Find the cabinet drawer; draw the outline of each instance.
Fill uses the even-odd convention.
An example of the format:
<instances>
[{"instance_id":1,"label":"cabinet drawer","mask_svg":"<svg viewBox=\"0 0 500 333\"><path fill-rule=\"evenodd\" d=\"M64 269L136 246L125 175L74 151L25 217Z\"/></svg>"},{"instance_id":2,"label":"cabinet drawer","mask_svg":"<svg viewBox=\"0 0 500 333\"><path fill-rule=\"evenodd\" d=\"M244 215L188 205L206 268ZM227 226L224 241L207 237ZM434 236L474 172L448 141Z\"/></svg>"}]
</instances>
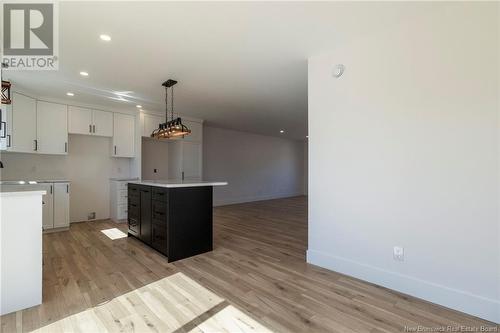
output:
<instances>
[{"instance_id":1,"label":"cabinet drawer","mask_svg":"<svg viewBox=\"0 0 500 333\"><path fill-rule=\"evenodd\" d=\"M139 205L140 201L139 191L135 192L137 193L132 193L129 189L127 200L127 203L133 203L137 205Z\"/></svg>"},{"instance_id":2,"label":"cabinet drawer","mask_svg":"<svg viewBox=\"0 0 500 333\"><path fill-rule=\"evenodd\" d=\"M122 204L117 206L117 219L119 220L123 220L127 218L128 214L128 208L127 204Z\"/></svg>"},{"instance_id":3,"label":"cabinet drawer","mask_svg":"<svg viewBox=\"0 0 500 333\"><path fill-rule=\"evenodd\" d=\"M138 218L134 218L129 216L128 221L128 227L129 233L135 235L135 236L139 236L139 232L140 226Z\"/></svg>"},{"instance_id":4,"label":"cabinet drawer","mask_svg":"<svg viewBox=\"0 0 500 333\"><path fill-rule=\"evenodd\" d=\"M138 197L139 195L139 185L132 184L128 184L128 197Z\"/></svg>"},{"instance_id":5,"label":"cabinet drawer","mask_svg":"<svg viewBox=\"0 0 500 333\"><path fill-rule=\"evenodd\" d=\"M117 199L117 203L120 204L127 204L128 192L126 188L125 190L121 190L118 192Z\"/></svg>"},{"instance_id":6,"label":"cabinet drawer","mask_svg":"<svg viewBox=\"0 0 500 333\"><path fill-rule=\"evenodd\" d=\"M129 201L128 208L128 216L131 216L138 219L140 211L139 210L139 204L134 203L130 202Z\"/></svg>"},{"instance_id":7,"label":"cabinet drawer","mask_svg":"<svg viewBox=\"0 0 500 333\"><path fill-rule=\"evenodd\" d=\"M159 188L153 187L152 192L152 199L155 200L165 202L167 202L167 199L168 189L164 188Z\"/></svg>"},{"instance_id":8,"label":"cabinet drawer","mask_svg":"<svg viewBox=\"0 0 500 333\"><path fill-rule=\"evenodd\" d=\"M153 200L152 203L152 218L158 220L166 221L167 215L167 203Z\"/></svg>"},{"instance_id":9,"label":"cabinet drawer","mask_svg":"<svg viewBox=\"0 0 500 333\"><path fill-rule=\"evenodd\" d=\"M168 239L167 228L162 225L157 224L153 223L152 226L152 247L164 254L168 256L167 250L168 248Z\"/></svg>"}]
</instances>

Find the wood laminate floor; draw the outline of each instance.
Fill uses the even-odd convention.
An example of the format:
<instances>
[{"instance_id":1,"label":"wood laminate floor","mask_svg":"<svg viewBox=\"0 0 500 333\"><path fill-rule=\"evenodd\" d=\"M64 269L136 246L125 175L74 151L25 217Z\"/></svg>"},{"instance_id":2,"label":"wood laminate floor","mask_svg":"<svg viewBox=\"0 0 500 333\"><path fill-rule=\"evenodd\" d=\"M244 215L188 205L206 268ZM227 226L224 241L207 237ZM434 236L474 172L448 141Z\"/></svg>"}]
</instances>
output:
<instances>
[{"instance_id":1,"label":"wood laminate floor","mask_svg":"<svg viewBox=\"0 0 500 333\"><path fill-rule=\"evenodd\" d=\"M214 209L214 240L215 248L213 252L168 264L163 256L133 238L111 239L100 230L119 227L124 232L126 226L103 221L72 224L69 231L43 235L43 305L0 317L2 332L26 332L36 330L51 332L219 332L223 331L232 332L404 332L405 328L455 326L493 326L494 324L399 293L305 263L307 236L307 202L305 196L221 207ZM117 236L115 231L107 234L113 237Z\"/></svg>"}]
</instances>

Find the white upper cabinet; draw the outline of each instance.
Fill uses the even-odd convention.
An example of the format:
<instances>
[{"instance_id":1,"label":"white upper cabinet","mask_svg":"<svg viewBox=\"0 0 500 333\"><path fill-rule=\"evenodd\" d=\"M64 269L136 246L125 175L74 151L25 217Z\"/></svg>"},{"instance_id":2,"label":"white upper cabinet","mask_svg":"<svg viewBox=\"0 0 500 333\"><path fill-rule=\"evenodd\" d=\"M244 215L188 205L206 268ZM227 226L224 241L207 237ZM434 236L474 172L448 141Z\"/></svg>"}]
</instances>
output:
<instances>
[{"instance_id":1,"label":"white upper cabinet","mask_svg":"<svg viewBox=\"0 0 500 333\"><path fill-rule=\"evenodd\" d=\"M72 106L68 106L68 132L71 134L79 134L112 137L113 133L113 113L99 110L93 110L86 108Z\"/></svg>"},{"instance_id":2,"label":"white upper cabinet","mask_svg":"<svg viewBox=\"0 0 500 333\"><path fill-rule=\"evenodd\" d=\"M90 109L73 106L68 106L68 132L71 134L86 134L90 135L92 132L92 110Z\"/></svg>"},{"instance_id":3,"label":"white upper cabinet","mask_svg":"<svg viewBox=\"0 0 500 333\"><path fill-rule=\"evenodd\" d=\"M134 157L135 153L134 145L135 137L135 117L132 115L123 114L119 113L113 113L113 137L112 156L117 157Z\"/></svg>"},{"instance_id":4,"label":"white upper cabinet","mask_svg":"<svg viewBox=\"0 0 500 333\"><path fill-rule=\"evenodd\" d=\"M92 125L92 130L93 134L98 136L113 137L113 113L105 111L97 110L93 110L92 117L93 120Z\"/></svg>"},{"instance_id":5,"label":"white upper cabinet","mask_svg":"<svg viewBox=\"0 0 500 333\"><path fill-rule=\"evenodd\" d=\"M7 109L8 122L7 143L7 150L17 152L36 153L37 128L37 122L36 99L14 92L13 94L11 108Z\"/></svg>"},{"instance_id":6,"label":"white upper cabinet","mask_svg":"<svg viewBox=\"0 0 500 333\"><path fill-rule=\"evenodd\" d=\"M37 139L36 146L37 152L44 154L67 154L68 150L67 109L67 105L53 103L40 101L37 101Z\"/></svg>"},{"instance_id":7,"label":"white upper cabinet","mask_svg":"<svg viewBox=\"0 0 500 333\"><path fill-rule=\"evenodd\" d=\"M145 137L150 137L150 136L153 131L153 130L157 129L159 124L165 122L165 117L160 116L141 113L141 122L142 136Z\"/></svg>"}]
</instances>

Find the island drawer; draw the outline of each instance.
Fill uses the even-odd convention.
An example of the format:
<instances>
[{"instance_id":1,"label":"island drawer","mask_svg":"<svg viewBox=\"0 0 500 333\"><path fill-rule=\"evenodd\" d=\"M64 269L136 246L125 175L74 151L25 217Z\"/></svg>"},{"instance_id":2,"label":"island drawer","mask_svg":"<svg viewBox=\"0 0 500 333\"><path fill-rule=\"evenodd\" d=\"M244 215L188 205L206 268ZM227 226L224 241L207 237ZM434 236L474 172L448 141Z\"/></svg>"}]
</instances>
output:
<instances>
[{"instance_id":1,"label":"island drawer","mask_svg":"<svg viewBox=\"0 0 500 333\"><path fill-rule=\"evenodd\" d=\"M152 199L155 200L165 202L167 202L167 198L168 190L167 188L161 188L153 187L152 192Z\"/></svg>"},{"instance_id":2,"label":"island drawer","mask_svg":"<svg viewBox=\"0 0 500 333\"><path fill-rule=\"evenodd\" d=\"M135 236L139 236L139 232L140 226L138 218L136 218L129 216L128 219L128 229L129 233Z\"/></svg>"},{"instance_id":3,"label":"island drawer","mask_svg":"<svg viewBox=\"0 0 500 333\"><path fill-rule=\"evenodd\" d=\"M139 197L139 189L140 189L139 185L132 184L128 184L128 193L129 201L131 197Z\"/></svg>"},{"instance_id":4,"label":"island drawer","mask_svg":"<svg viewBox=\"0 0 500 333\"><path fill-rule=\"evenodd\" d=\"M129 201L128 206L128 215L133 217L138 218L139 216L139 204Z\"/></svg>"},{"instance_id":5,"label":"island drawer","mask_svg":"<svg viewBox=\"0 0 500 333\"><path fill-rule=\"evenodd\" d=\"M157 220L161 220L165 221L167 217L167 204L168 203L154 200L152 202L152 218Z\"/></svg>"}]
</instances>

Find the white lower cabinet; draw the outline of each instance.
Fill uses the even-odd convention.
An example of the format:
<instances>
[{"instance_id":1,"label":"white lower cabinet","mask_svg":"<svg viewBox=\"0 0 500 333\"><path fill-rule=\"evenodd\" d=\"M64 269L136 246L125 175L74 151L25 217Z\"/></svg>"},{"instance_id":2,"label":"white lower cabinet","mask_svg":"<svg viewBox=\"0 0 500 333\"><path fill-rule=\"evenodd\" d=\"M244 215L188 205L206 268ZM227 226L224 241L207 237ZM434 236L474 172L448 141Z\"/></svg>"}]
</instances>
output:
<instances>
[{"instance_id":1,"label":"white lower cabinet","mask_svg":"<svg viewBox=\"0 0 500 333\"><path fill-rule=\"evenodd\" d=\"M116 222L122 222L127 219L128 213L128 206L127 208L128 200L128 190L127 188L128 180L111 180L110 193L110 205L111 219Z\"/></svg>"},{"instance_id":2,"label":"white lower cabinet","mask_svg":"<svg viewBox=\"0 0 500 333\"><path fill-rule=\"evenodd\" d=\"M43 207L43 230L46 231L57 228L68 228L70 224L69 217L69 207L70 183L66 182L58 182L56 183L43 183L36 185L39 189L45 190L48 193L42 197Z\"/></svg>"},{"instance_id":3,"label":"white lower cabinet","mask_svg":"<svg viewBox=\"0 0 500 333\"><path fill-rule=\"evenodd\" d=\"M70 183L54 183L54 201L53 208L54 206L53 221L53 228L69 227L69 197Z\"/></svg>"},{"instance_id":4,"label":"white lower cabinet","mask_svg":"<svg viewBox=\"0 0 500 333\"><path fill-rule=\"evenodd\" d=\"M66 228L70 226L69 215L69 209L70 205L69 201L70 191L70 182L57 182L55 183L45 183L18 185L1 185L3 191L44 191L47 193L42 196L42 229L45 231L57 228Z\"/></svg>"},{"instance_id":5,"label":"white lower cabinet","mask_svg":"<svg viewBox=\"0 0 500 333\"><path fill-rule=\"evenodd\" d=\"M53 229L54 209L54 188L53 184L41 184L37 185L40 189L46 191L46 194L42 196L42 215L43 213L42 222L42 226L43 230Z\"/></svg>"}]
</instances>

